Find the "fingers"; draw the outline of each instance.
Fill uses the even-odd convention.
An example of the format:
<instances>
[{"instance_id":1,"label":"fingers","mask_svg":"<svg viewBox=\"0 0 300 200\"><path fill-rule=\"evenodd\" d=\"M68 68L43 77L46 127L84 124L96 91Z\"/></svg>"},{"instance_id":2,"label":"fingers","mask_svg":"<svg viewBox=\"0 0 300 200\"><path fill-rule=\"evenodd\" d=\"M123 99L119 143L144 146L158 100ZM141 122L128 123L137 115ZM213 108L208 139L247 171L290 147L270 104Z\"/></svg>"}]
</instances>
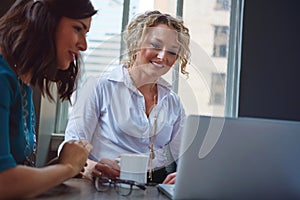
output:
<instances>
[{"instance_id":1,"label":"fingers","mask_svg":"<svg viewBox=\"0 0 300 200\"><path fill-rule=\"evenodd\" d=\"M82 173L79 173L72 178L83 178L83 177Z\"/></svg>"},{"instance_id":2,"label":"fingers","mask_svg":"<svg viewBox=\"0 0 300 200\"><path fill-rule=\"evenodd\" d=\"M88 143L88 144L84 146L87 150L89 153L91 151L93 147L92 146L92 145Z\"/></svg>"},{"instance_id":3,"label":"fingers","mask_svg":"<svg viewBox=\"0 0 300 200\"><path fill-rule=\"evenodd\" d=\"M87 154L90 153L93 147L92 146L89 142L88 144L88 141L84 140L69 140L71 141L66 142L63 147L64 149L64 146L70 145L74 145L74 143L77 147L80 146L80 147L85 149L85 151Z\"/></svg>"},{"instance_id":4,"label":"fingers","mask_svg":"<svg viewBox=\"0 0 300 200\"><path fill-rule=\"evenodd\" d=\"M117 170L121 170L120 169L118 162L116 160L106 159L108 158L104 158L100 160L99 163L104 164L102 165L108 166L113 169Z\"/></svg>"},{"instance_id":5,"label":"fingers","mask_svg":"<svg viewBox=\"0 0 300 200\"><path fill-rule=\"evenodd\" d=\"M169 174L163 182L163 184L175 184L176 178L176 172Z\"/></svg>"},{"instance_id":6,"label":"fingers","mask_svg":"<svg viewBox=\"0 0 300 200\"><path fill-rule=\"evenodd\" d=\"M111 178L116 178L120 176L120 171L112 168L112 167L109 166L105 164L100 164L102 163L95 165L95 170L93 172L94 175L99 176L103 176Z\"/></svg>"},{"instance_id":7,"label":"fingers","mask_svg":"<svg viewBox=\"0 0 300 200\"><path fill-rule=\"evenodd\" d=\"M92 175L93 177L92 173L94 169L96 164L98 163L92 160L88 159L84 168L84 172L82 172L83 178L86 178L92 180Z\"/></svg>"},{"instance_id":8,"label":"fingers","mask_svg":"<svg viewBox=\"0 0 300 200\"><path fill-rule=\"evenodd\" d=\"M110 178L116 178L120 176L120 169L118 164L117 161L104 158L105 159L102 159L96 164L94 169L92 173L94 177L95 176L104 176Z\"/></svg>"},{"instance_id":9,"label":"fingers","mask_svg":"<svg viewBox=\"0 0 300 200\"><path fill-rule=\"evenodd\" d=\"M92 145L87 142L89 141L85 140L81 140L77 141L74 142L76 142L82 146L89 152L92 150Z\"/></svg>"},{"instance_id":10,"label":"fingers","mask_svg":"<svg viewBox=\"0 0 300 200\"><path fill-rule=\"evenodd\" d=\"M75 176L78 173L82 172L82 170L86 164L88 156L89 153L92 148L92 146L86 141L76 141L72 140L74 141L69 141L65 143L64 144L58 158L58 163L63 164L68 164L68 166L71 166Z\"/></svg>"}]
</instances>

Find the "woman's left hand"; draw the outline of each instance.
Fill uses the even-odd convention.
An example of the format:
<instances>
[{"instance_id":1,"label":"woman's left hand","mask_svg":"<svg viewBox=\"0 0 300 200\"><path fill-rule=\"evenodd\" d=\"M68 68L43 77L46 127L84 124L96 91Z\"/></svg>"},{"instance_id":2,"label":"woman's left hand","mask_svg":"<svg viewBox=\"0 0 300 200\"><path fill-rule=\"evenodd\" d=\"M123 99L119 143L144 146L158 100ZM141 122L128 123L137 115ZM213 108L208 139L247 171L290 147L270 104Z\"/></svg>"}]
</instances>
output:
<instances>
[{"instance_id":1,"label":"woman's left hand","mask_svg":"<svg viewBox=\"0 0 300 200\"><path fill-rule=\"evenodd\" d=\"M175 184L176 176L176 172L169 174L163 182L163 184Z\"/></svg>"}]
</instances>

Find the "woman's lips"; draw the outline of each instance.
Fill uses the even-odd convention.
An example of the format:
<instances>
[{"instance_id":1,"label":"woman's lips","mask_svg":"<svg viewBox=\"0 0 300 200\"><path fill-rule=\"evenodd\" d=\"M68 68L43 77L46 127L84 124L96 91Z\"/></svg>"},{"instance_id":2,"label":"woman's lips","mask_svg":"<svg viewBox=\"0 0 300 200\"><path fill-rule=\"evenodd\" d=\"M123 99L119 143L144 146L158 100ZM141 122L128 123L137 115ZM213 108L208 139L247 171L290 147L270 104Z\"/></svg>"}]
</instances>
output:
<instances>
[{"instance_id":1,"label":"woman's lips","mask_svg":"<svg viewBox=\"0 0 300 200\"><path fill-rule=\"evenodd\" d=\"M165 66L162 64L156 63L158 62L150 61L151 63L152 64L157 67L162 68Z\"/></svg>"},{"instance_id":2,"label":"woman's lips","mask_svg":"<svg viewBox=\"0 0 300 200\"><path fill-rule=\"evenodd\" d=\"M71 62L74 62L76 59L76 53L72 52L70 52L70 58Z\"/></svg>"}]
</instances>

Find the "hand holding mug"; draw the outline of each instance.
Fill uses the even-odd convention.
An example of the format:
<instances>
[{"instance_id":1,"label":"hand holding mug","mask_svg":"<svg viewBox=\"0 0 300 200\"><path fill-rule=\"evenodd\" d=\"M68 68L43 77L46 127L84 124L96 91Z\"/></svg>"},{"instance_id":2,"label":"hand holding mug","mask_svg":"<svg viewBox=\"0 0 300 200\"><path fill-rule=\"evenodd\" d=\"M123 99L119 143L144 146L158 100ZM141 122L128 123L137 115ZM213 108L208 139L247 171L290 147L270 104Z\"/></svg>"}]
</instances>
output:
<instances>
[{"instance_id":1,"label":"hand holding mug","mask_svg":"<svg viewBox=\"0 0 300 200\"><path fill-rule=\"evenodd\" d=\"M120 174L120 167L117 161L116 160L112 160L107 158L102 158L95 166L93 171L92 174L94 176L104 176L110 178L119 178Z\"/></svg>"}]
</instances>

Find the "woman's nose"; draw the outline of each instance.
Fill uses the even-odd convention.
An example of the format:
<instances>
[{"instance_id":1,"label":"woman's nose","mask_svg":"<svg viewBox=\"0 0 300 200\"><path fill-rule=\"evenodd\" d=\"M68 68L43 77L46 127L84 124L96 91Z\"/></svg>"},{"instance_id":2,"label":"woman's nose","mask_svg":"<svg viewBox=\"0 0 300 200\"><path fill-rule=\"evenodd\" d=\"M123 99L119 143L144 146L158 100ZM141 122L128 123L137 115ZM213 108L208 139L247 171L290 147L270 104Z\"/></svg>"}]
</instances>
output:
<instances>
[{"instance_id":1,"label":"woman's nose","mask_svg":"<svg viewBox=\"0 0 300 200\"><path fill-rule=\"evenodd\" d=\"M87 47L87 44L86 37L82 36L78 43L78 49L81 51L86 51Z\"/></svg>"},{"instance_id":2,"label":"woman's nose","mask_svg":"<svg viewBox=\"0 0 300 200\"><path fill-rule=\"evenodd\" d=\"M159 50L157 57L158 58L162 60L163 60L166 54L166 50L164 49L160 49L162 50Z\"/></svg>"}]
</instances>

